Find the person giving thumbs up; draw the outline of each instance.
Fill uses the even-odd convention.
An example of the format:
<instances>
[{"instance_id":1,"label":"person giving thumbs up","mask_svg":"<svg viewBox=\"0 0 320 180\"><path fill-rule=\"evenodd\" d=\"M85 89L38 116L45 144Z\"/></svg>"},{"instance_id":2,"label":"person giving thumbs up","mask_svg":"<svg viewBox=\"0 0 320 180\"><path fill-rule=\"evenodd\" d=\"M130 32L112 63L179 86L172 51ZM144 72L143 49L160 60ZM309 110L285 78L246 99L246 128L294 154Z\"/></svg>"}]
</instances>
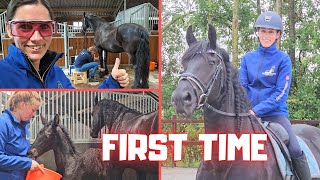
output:
<instances>
[{"instance_id":1,"label":"person giving thumbs up","mask_svg":"<svg viewBox=\"0 0 320 180\"><path fill-rule=\"evenodd\" d=\"M127 87L129 84L129 77L125 69L119 69L120 61L119 57L118 59L117 57L113 68L111 74L111 79L110 77L103 81L101 85L97 88L118 88L120 84L120 87Z\"/></svg>"},{"instance_id":2,"label":"person giving thumbs up","mask_svg":"<svg viewBox=\"0 0 320 180\"><path fill-rule=\"evenodd\" d=\"M129 77L125 69L119 69L120 61L120 60L121 59L117 58L116 57L115 64L112 70L111 75L120 85L121 87L125 87L128 86L129 82Z\"/></svg>"}]
</instances>

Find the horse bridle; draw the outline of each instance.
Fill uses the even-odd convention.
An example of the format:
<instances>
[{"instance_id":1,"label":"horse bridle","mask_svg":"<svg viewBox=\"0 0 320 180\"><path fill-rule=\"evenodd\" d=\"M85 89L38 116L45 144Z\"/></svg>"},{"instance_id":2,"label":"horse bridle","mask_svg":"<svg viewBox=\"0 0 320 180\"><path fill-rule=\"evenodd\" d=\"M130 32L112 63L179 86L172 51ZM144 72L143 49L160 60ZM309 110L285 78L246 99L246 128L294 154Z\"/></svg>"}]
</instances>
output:
<instances>
[{"instance_id":1,"label":"horse bridle","mask_svg":"<svg viewBox=\"0 0 320 180\"><path fill-rule=\"evenodd\" d=\"M197 104L197 109L201 109L204 105L209 109L223 115L230 116L250 116L250 113L240 113L236 114L234 113L224 112L215 108L207 102L208 97L216 80L217 80L219 74L223 68L223 59L221 54L216 51L212 49L207 50L209 51L204 52L200 51L195 54L201 54L206 53L218 55L219 63L216 68L210 81L206 87L203 82L200 81L198 77L191 73L183 73L180 75L178 83L182 80L186 80L190 83L197 98L198 103ZM196 88L197 90L197 88L201 90L202 93L198 98L197 93Z\"/></svg>"},{"instance_id":2,"label":"horse bridle","mask_svg":"<svg viewBox=\"0 0 320 180\"><path fill-rule=\"evenodd\" d=\"M202 51L195 53L197 54L201 54L206 53L218 55L219 63L216 68L210 81L206 87L202 81L193 74L191 73L183 73L180 75L178 83L182 80L187 80L191 85L196 95L198 94L197 93L196 89L199 88L202 93L199 97L197 96L197 101L198 101L197 105L197 109L199 109L206 103L208 96L210 93L214 83L216 81L219 74L223 67L222 63L223 61L222 55L221 55L216 51L212 49L207 50L209 51L203 52Z\"/></svg>"}]
</instances>

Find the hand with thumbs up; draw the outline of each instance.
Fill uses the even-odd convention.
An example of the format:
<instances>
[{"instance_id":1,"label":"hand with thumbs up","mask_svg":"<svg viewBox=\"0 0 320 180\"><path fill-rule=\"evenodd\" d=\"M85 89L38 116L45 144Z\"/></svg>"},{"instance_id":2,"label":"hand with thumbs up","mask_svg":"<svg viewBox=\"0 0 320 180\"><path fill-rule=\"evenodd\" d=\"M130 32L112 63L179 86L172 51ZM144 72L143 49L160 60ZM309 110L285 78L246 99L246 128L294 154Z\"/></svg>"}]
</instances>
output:
<instances>
[{"instance_id":1,"label":"hand with thumbs up","mask_svg":"<svg viewBox=\"0 0 320 180\"><path fill-rule=\"evenodd\" d=\"M119 57L118 59L117 57L114 65L114 66L112 70L111 75L118 83L119 81L119 83L121 87L125 87L128 86L129 82L129 77L125 69L119 69L120 61Z\"/></svg>"}]
</instances>

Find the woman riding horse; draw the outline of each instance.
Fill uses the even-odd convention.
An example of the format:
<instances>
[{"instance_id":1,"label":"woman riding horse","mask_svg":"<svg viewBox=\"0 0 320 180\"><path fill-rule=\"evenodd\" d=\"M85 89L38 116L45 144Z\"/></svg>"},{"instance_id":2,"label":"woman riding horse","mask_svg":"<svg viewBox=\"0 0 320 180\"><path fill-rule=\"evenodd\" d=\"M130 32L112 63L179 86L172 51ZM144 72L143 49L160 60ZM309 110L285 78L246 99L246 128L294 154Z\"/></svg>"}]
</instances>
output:
<instances>
[{"instance_id":1,"label":"woman riding horse","mask_svg":"<svg viewBox=\"0 0 320 180\"><path fill-rule=\"evenodd\" d=\"M217 46L216 41L216 31L210 24L208 33L209 41L197 41L193 34L191 25L187 32L187 40L189 47L182 57L183 72L180 77L177 87L172 94L172 102L176 109L177 113L191 115L197 108L203 108L204 119L205 123L205 132L211 134L234 134L238 135L252 133L257 134L266 133L266 130L258 119L253 115L249 113L251 107L239 81L238 74L229 59L229 56L225 50ZM269 138L264 144L265 149L259 153L267 154L268 161L244 161L242 156L241 150L237 152L235 161L219 161L219 148L217 144L213 144L212 153L212 160L208 161L202 161L197 173L197 180L217 179L258 180L270 180L288 178L293 179L292 175L282 174L277 163L277 159ZM300 136L309 147L315 157L318 164L320 163L320 143L319 139L313 137L320 137L320 130L315 127L304 125L294 125L293 128L295 133Z\"/></svg>"},{"instance_id":2,"label":"woman riding horse","mask_svg":"<svg viewBox=\"0 0 320 180\"><path fill-rule=\"evenodd\" d=\"M307 180L311 179L309 167L305 156L292 129L289 119L288 105L285 103L288 96L292 77L292 67L290 57L284 52L277 49L277 41L280 37L283 30L282 21L281 17L276 12L268 11L261 14L257 19L255 25L259 42L257 50L247 53L242 59L240 69L240 81L242 85L246 90L253 108L249 111L254 115L259 117L264 121L276 122L283 126L289 135L288 149L293 163L294 168L300 179Z\"/></svg>"}]
</instances>

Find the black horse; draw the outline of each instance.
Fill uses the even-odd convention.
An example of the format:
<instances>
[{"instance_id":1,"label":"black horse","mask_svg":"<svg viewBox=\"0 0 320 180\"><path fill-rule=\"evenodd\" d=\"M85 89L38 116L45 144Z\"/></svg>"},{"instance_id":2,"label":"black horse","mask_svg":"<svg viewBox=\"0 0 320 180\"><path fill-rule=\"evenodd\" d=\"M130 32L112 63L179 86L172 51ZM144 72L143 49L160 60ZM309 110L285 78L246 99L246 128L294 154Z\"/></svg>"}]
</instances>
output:
<instances>
[{"instance_id":1,"label":"black horse","mask_svg":"<svg viewBox=\"0 0 320 180\"><path fill-rule=\"evenodd\" d=\"M37 135L36 139L32 145L28 153L29 157L36 158L40 156L46 152L52 149L54 153L57 170L58 174L59 173L63 176L63 180L103 180L108 178L108 172L111 167L109 163L102 161L102 150L97 148L91 148L87 150L84 154L80 154L77 152L75 147L66 130L60 123L59 115L56 115L53 121L48 122L45 118L41 118L42 122L44 126Z\"/></svg>"},{"instance_id":2,"label":"black horse","mask_svg":"<svg viewBox=\"0 0 320 180\"><path fill-rule=\"evenodd\" d=\"M238 74L229 59L229 56L225 50L216 46L216 31L210 24L208 33L209 41L197 41L193 34L191 25L188 29L186 37L189 47L183 56L181 62L184 69L183 73L180 75L180 79L177 87L172 94L172 102L176 109L177 113L191 115L198 108L203 108L205 124L205 133L234 133L238 134L249 133L265 133L265 129L256 117L248 113L250 108L248 101L238 79ZM252 161L250 162L242 160L242 154L237 155L236 161L218 161L218 145L214 143L212 153L212 161L202 161L196 176L198 180L217 179L223 180L227 179L248 180L269 180L282 179L270 140L266 141L264 154L267 153L268 161ZM295 131L307 144L311 149L319 165L320 162L320 140L316 137L320 137L320 130L314 127L305 125L293 125Z\"/></svg>"},{"instance_id":3,"label":"black horse","mask_svg":"<svg viewBox=\"0 0 320 180\"><path fill-rule=\"evenodd\" d=\"M106 73L108 73L107 67L104 66L102 54L102 50L106 50L106 57L108 52L116 53L127 52L130 60L134 66L135 72L134 83L133 88L148 88L149 68L150 58L149 39L149 35L145 28L137 24L131 23L126 23L116 27L112 24L99 17L92 15L84 16L83 23L83 31L86 32L87 28L91 27L94 32L94 42L99 51L100 63L101 67L106 67Z\"/></svg>"},{"instance_id":4,"label":"black horse","mask_svg":"<svg viewBox=\"0 0 320 180\"><path fill-rule=\"evenodd\" d=\"M124 105L116 101L104 99L98 102L96 98L96 104L93 109L92 114L93 119L92 126L90 133L91 137L97 138L98 134L102 127L107 126L109 133L116 134L121 133L125 133L146 134L146 135L158 133L158 113L157 111L143 115L143 114L127 107ZM126 161L119 161L119 152L116 144L116 150L111 152L111 160L113 167L111 176L116 179L121 179L123 171L127 168L131 168L137 171L137 180L143 180L147 179L147 173L150 173L148 177L152 179L158 179L158 172L159 162L153 161L134 161L130 162Z\"/></svg>"}]
</instances>

